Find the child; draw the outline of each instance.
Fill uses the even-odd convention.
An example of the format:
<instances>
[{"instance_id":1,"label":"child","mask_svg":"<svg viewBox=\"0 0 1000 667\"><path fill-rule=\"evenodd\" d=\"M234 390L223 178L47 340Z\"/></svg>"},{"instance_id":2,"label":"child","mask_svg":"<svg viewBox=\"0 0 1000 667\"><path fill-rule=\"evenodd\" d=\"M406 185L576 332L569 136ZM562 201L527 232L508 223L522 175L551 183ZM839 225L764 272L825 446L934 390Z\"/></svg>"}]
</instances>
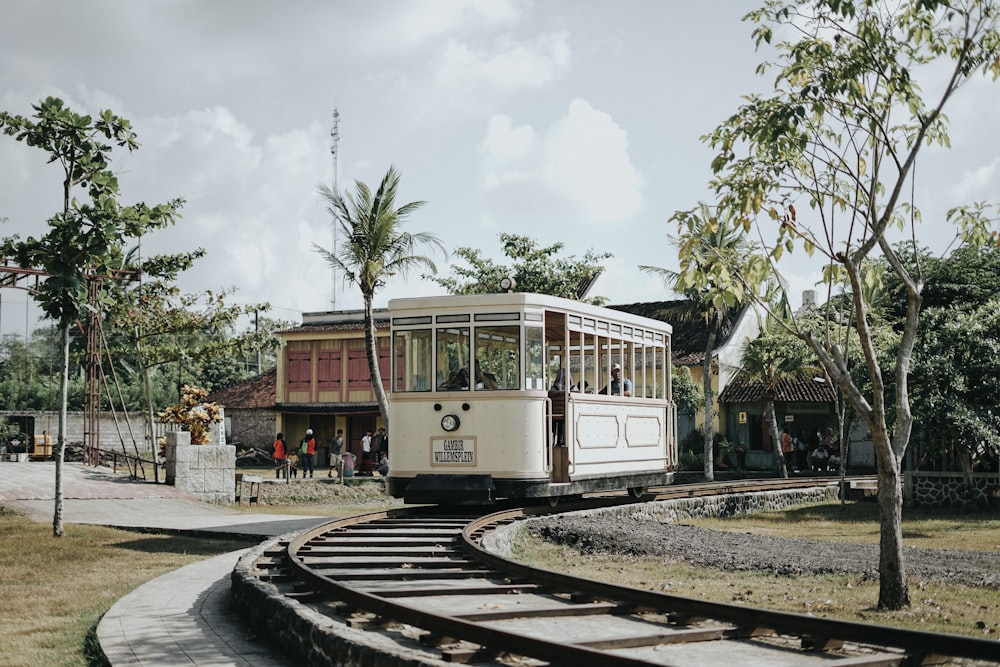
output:
<instances>
[{"instance_id":1,"label":"child","mask_svg":"<svg viewBox=\"0 0 1000 667\"><path fill-rule=\"evenodd\" d=\"M299 461L299 457L296 451L292 449L287 455L287 460L291 477L297 477L298 471L297 467Z\"/></svg>"},{"instance_id":2,"label":"child","mask_svg":"<svg viewBox=\"0 0 1000 667\"><path fill-rule=\"evenodd\" d=\"M355 471L356 459L355 455L348 451L343 454L343 475L345 478L354 476Z\"/></svg>"}]
</instances>

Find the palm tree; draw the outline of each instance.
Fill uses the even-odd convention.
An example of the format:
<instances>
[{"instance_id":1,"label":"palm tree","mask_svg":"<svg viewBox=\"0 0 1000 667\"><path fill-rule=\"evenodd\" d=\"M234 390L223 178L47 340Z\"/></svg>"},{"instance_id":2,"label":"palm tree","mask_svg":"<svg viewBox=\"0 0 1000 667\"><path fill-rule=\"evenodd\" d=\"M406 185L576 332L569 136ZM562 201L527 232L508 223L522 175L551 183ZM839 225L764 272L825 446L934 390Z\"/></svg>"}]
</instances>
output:
<instances>
[{"instance_id":1,"label":"palm tree","mask_svg":"<svg viewBox=\"0 0 1000 667\"><path fill-rule=\"evenodd\" d=\"M444 252L444 247L436 235L425 232L413 234L401 231L400 227L410 214L426 202L420 201L411 202L396 208L395 200L400 175L391 165L374 195L366 184L356 180L355 194L343 196L327 186L320 186L320 194L326 199L339 235L345 242L332 252L314 244L314 248L348 281L357 285L363 297L365 338L371 380L383 422L388 425L388 403L378 365L373 309L373 302L376 291L391 277L405 274L417 267L423 267L436 274L437 267L431 258L414 253L418 247L425 246Z\"/></svg>"},{"instance_id":2,"label":"palm tree","mask_svg":"<svg viewBox=\"0 0 1000 667\"><path fill-rule=\"evenodd\" d=\"M661 276L666 286L676 291L686 298L686 304L673 311L674 315L683 319L704 321L708 333L703 364L703 392L705 400L704 453L704 475L706 480L713 481L714 407L711 377L713 354L717 342L729 334L735 317L748 301L745 286L737 281L731 267L744 264L755 249L736 226L731 218L718 215L702 202L695 210L676 213L671 219L678 222L682 232L673 241L677 247L682 269L678 272L654 266L640 266L641 270Z\"/></svg>"}]
</instances>

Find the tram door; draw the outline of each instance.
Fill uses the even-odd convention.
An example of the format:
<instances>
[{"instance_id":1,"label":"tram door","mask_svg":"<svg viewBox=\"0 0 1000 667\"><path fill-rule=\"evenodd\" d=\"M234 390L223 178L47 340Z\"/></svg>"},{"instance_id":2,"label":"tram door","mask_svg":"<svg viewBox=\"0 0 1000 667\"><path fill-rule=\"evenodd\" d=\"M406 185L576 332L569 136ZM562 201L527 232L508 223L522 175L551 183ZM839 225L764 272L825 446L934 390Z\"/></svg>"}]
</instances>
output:
<instances>
[{"instance_id":1,"label":"tram door","mask_svg":"<svg viewBox=\"0 0 1000 667\"><path fill-rule=\"evenodd\" d=\"M567 348L566 325L565 313L546 311L545 318L545 331L546 359L549 383L549 406L552 431L549 435L549 446L552 453L551 461L552 465L551 482L556 483L568 483L572 433L567 430L567 425L572 423L572 416L567 414L569 408L567 393L573 385L574 380L570 374L570 361Z\"/></svg>"}]
</instances>

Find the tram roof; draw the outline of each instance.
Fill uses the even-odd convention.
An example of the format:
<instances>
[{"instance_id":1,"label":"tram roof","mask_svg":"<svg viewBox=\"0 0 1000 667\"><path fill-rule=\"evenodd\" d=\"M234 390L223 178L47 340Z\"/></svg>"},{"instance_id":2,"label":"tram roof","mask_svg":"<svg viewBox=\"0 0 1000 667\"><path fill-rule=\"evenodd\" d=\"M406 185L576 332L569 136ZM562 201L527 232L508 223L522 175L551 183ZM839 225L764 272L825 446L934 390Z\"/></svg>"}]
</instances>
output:
<instances>
[{"instance_id":1,"label":"tram roof","mask_svg":"<svg viewBox=\"0 0 1000 667\"><path fill-rule=\"evenodd\" d=\"M627 312L590 304L555 296L521 292L499 293L398 298L390 300L389 305L390 317L396 317L401 311L416 312L450 310L467 312L494 310L498 308L513 308L519 310L530 308L553 310L611 321L666 333L672 333L672 325L666 322Z\"/></svg>"}]
</instances>

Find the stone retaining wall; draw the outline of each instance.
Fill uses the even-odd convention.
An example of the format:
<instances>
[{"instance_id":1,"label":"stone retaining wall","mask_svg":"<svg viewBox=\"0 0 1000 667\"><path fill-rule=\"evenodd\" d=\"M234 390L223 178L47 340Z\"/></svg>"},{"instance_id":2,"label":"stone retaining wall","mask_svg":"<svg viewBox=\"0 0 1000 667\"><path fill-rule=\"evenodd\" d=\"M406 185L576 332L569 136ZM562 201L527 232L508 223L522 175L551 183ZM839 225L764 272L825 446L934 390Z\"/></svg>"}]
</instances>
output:
<instances>
[{"instance_id":1,"label":"stone retaining wall","mask_svg":"<svg viewBox=\"0 0 1000 667\"><path fill-rule=\"evenodd\" d=\"M439 659L437 651L431 652L414 642L404 647L396 640L397 634L384 632L374 623L366 631L350 628L339 618L320 613L309 604L287 598L271 583L262 581L255 576L254 564L265 552L296 537L289 534L268 541L252 549L239 560L231 575L231 589L233 606L245 624L278 649L297 665L323 667L356 667L377 665L381 667L449 667L454 665Z\"/></svg>"},{"instance_id":2,"label":"stone retaining wall","mask_svg":"<svg viewBox=\"0 0 1000 667\"><path fill-rule=\"evenodd\" d=\"M935 507L997 507L1000 502L1000 477L995 473L971 473L971 486L967 485L966 475L952 473L928 472L906 473L905 482L905 490L906 496L914 506Z\"/></svg>"},{"instance_id":3,"label":"stone retaining wall","mask_svg":"<svg viewBox=\"0 0 1000 667\"><path fill-rule=\"evenodd\" d=\"M763 511L773 511L808 503L836 500L839 496L839 489L836 485L779 491L768 491L695 498L686 498L630 505L624 505L578 512L572 515L592 515L639 518L658 523L673 523L699 517L729 517ZM525 522L519 522L499 528L485 537L483 543L485 548L504 557L509 557L514 540Z\"/></svg>"},{"instance_id":4,"label":"stone retaining wall","mask_svg":"<svg viewBox=\"0 0 1000 667\"><path fill-rule=\"evenodd\" d=\"M231 575L231 588L234 608L246 624L260 636L265 637L286 655L303 665L356 667L371 665L390 667L444 666L453 664L439 659L437 651L429 652L414 641L404 646L398 639L398 633L383 632L375 625L366 632L350 628L340 619L320 613L309 604L287 598L274 584L257 579L254 565L266 552L295 537L286 535L268 541L252 549L239 560ZM830 486L799 490L772 491L700 498L688 498L586 511L645 517L651 521L668 522L703 516L731 516L759 511L780 509L806 503L833 500L838 497L838 487ZM483 541L486 548L507 557L516 534L525 522L519 522L494 531Z\"/></svg>"}]
</instances>

